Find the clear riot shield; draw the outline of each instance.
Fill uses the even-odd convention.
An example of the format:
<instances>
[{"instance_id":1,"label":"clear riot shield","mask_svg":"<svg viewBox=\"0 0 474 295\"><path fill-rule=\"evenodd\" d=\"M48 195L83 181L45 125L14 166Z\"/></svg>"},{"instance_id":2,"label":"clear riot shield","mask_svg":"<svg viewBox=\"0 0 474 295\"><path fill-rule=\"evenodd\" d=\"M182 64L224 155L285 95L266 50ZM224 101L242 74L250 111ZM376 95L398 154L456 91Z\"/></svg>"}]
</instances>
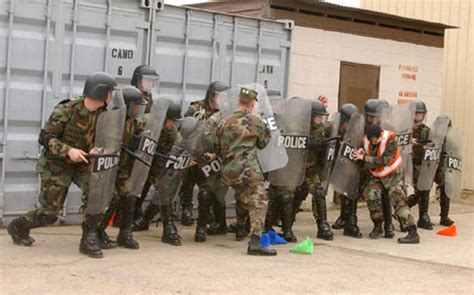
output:
<instances>
[{"instance_id":1,"label":"clear riot shield","mask_svg":"<svg viewBox=\"0 0 474 295\"><path fill-rule=\"evenodd\" d=\"M330 128L330 133L329 137L330 141L327 142L327 147L325 155L323 171L322 173L323 177L322 181L322 185L326 192L327 192L329 184L330 177L334 164L336 157L336 149L338 141L336 139L339 134L340 118L340 114L341 113L337 112L333 114L332 113L329 124Z\"/></svg>"},{"instance_id":2,"label":"clear riot shield","mask_svg":"<svg viewBox=\"0 0 474 295\"><path fill-rule=\"evenodd\" d=\"M288 157L288 163L283 167L269 172L268 177L270 183L275 186L296 187L300 185L305 180L305 167L308 154L309 135L311 124L311 101L299 98L295 99L285 99L271 100L274 117L280 132L277 142L279 146L283 146L286 150Z\"/></svg>"},{"instance_id":3,"label":"clear riot shield","mask_svg":"<svg viewBox=\"0 0 474 295\"><path fill-rule=\"evenodd\" d=\"M417 189L421 191L430 191L436 174L441 156L443 144L448 130L449 118L444 116L440 116L434 121L429 134L428 141L424 148L422 162L418 179L417 184Z\"/></svg>"},{"instance_id":4,"label":"clear riot shield","mask_svg":"<svg viewBox=\"0 0 474 295\"><path fill-rule=\"evenodd\" d=\"M416 107L414 102L411 103L394 105L387 106L381 113L381 127L385 130L393 131L397 137L397 143L403 160L403 164L402 168L404 173L405 183L413 185L413 162L412 158L413 156L412 143L413 125Z\"/></svg>"},{"instance_id":5,"label":"clear riot shield","mask_svg":"<svg viewBox=\"0 0 474 295\"><path fill-rule=\"evenodd\" d=\"M365 119L360 113L353 113L349 122L349 126L344 135L335 163L330 179L330 183L334 185L334 190L344 195L350 199L354 199L358 197L357 191L359 185L361 166L354 160L352 155L353 151L362 148L362 143L364 132Z\"/></svg>"},{"instance_id":6,"label":"clear riot shield","mask_svg":"<svg viewBox=\"0 0 474 295\"><path fill-rule=\"evenodd\" d=\"M136 159L135 159L130 178L131 184L131 194L138 196L141 194L155 154L163 125L165 121L169 103L168 99L159 99L155 101L154 100L150 113L146 115L146 122L144 130L141 135L141 139L137 150L131 152L135 152Z\"/></svg>"},{"instance_id":7,"label":"clear riot shield","mask_svg":"<svg viewBox=\"0 0 474 295\"><path fill-rule=\"evenodd\" d=\"M91 161L91 175L87 205L87 213L93 215L99 214L105 211L110 204L113 194L120 156L121 144L126 116L126 109L121 90L116 90L113 94L113 101L107 105L107 111L103 112L98 118L96 126L96 130L95 141L93 150L88 154Z\"/></svg>"},{"instance_id":8,"label":"clear riot shield","mask_svg":"<svg viewBox=\"0 0 474 295\"><path fill-rule=\"evenodd\" d=\"M191 117L186 117L181 121L180 133L182 137L181 141L172 146L171 150L163 163L162 171L158 177L158 184L155 188L156 192L152 202L157 205L171 205L180 186L187 170L190 166L194 151L196 147L198 137L194 131L198 126L198 119Z\"/></svg>"},{"instance_id":9,"label":"clear riot shield","mask_svg":"<svg viewBox=\"0 0 474 295\"><path fill-rule=\"evenodd\" d=\"M238 107L238 99L241 87L252 89L258 93L257 96L258 101L255 107L255 113L267 124L272 136L268 145L264 149L256 151L259 163L263 172L266 172L278 169L284 167L288 161L288 156L284 147L278 143L280 136L280 132L276 122L272 108L264 87L262 85L254 83L232 88L219 94L217 99L218 107L222 115L222 119L234 112Z\"/></svg>"},{"instance_id":10,"label":"clear riot shield","mask_svg":"<svg viewBox=\"0 0 474 295\"><path fill-rule=\"evenodd\" d=\"M460 198L461 194L462 160L462 138L458 131L452 127L448 129L446 137L445 145L446 153L444 161L445 169L445 191L448 197L452 199Z\"/></svg>"}]
</instances>

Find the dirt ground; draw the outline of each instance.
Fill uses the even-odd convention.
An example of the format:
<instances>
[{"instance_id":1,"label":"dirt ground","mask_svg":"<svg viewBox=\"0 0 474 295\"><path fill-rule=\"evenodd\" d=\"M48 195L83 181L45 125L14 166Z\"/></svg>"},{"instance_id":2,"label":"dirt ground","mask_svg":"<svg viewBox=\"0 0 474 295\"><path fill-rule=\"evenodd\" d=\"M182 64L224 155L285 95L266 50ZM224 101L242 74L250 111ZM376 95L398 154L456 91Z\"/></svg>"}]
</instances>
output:
<instances>
[{"instance_id":1,"label":"dirt ground","mask_svg":"<svg viewBox=\"0 0 474 295\"><path fill-rule=\"evenodd\" d=\"M301 241L308 235L315 242L315 252L311 255L293 254L288 252L291 245L277 246L278 257L253 257L245 255L246 242L235 242L233 234L209 237L207 243L201 244L193 242L194 227L180 227L180 233L184 240L183 247L173 247L160 242L161 227L154 227L149 231L135 234L141 245L139 251L120 249L106 250L104 259L92 259L79 254L80 226L57 226L33 230L32 235L37 239L33 247L19 247L14 245L4 229L0 230L0 254L1 294L32 293L36 294L147 293L323 293L331 292L346 293L418 292L423 293L474 293L474 207L463 204L453 205L452 218L457 222L458 236L454 238L435 235L440 226L436 226L435 231L419 230L423 242L418 245L398 245L395 239L370 240L366 237L372 227L365 207L359 208L359 221L364 236L363 240L344 237L340 231L335 231L335 241L323 241L315 238L315 226L311 213L305 212L298 215L295 232ZM438 223L439 205L431 204L432 221ZM337 210L330 210L329 221L337 218ZM117 229L113 228L109 230L112 235L117 234ZM397 231L396 237L404 235Z\"/></svg>"}]
</instances>

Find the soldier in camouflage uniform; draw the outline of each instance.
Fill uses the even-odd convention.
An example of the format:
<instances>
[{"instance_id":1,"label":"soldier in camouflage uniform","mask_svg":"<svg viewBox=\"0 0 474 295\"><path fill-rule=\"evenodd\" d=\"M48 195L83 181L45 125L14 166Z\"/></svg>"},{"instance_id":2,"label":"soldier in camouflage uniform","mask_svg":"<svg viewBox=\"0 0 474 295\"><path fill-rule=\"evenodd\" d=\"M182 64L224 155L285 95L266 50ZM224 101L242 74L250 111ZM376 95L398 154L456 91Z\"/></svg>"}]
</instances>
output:
<instances>
[{"instance_id":1,"label":"soldier in camouflage uniform","mask_svg":"<svg viewBox=\"0 0 474 295\"><path fill-rule=\"evenodd\" d=\"M422 161L425 146L428 140L430 129L424 122L426 118L427 109L425 103L419 99L415 101L416 109L413 133L413 151L414 181L415 184L417 183ZM418 191L415 186L415 194L410 195L408 199L409 206L412 207L418 204L419 212L418 227L429 230L433 229L430 217L428 211L429 207L430 191ZM440 224L446 226L452 225L455 222L448 217L449 211L450 199L446 194L444 188L444 161L446 158L443 146L443 151L435 178L435 183L437 183L440 190L440 199L441 215ZM401 230L405 230L403 226Z\"/></svg>"},{"instance_id":2,"label":"soldier in camouflage uniform","mask_svg":"<svg viewBox=\"0 0 474 295\"><path fill-rule=\"evenodd\" d=\"M70 184L75 183L83 193L83 202L86 209L91 171L87 154L94 148L95 128L99 115L105 111L106 101L110 101L112 97L112 91L117 84L113 77L106 73L99 72L91 75L87 78L84 88L83 96L65 100L56 105L48 120L39 135L39 142L43 148L37 167L41 180L40 191L38 197L39 207L12 221L7 228L15 244L26 246L31 246L34 240L29 234L31 229L52 224L58 220L57 215L63 206ZM85 209L82 227L83 232L80 244L80 252L92 257L100 258L104 255L98 245L97 228L100 215L90 215Z\"/></svg>"},{"instance_id":3,"label":"soldier in camouflage uniform","mask_svg":"<svg viewBox=\"0 0 474 295\"><path fill-rule=\"evenodd\" d=\"M134 249L140 248L138 242L134 240L131 229L133 221L133 214L135 202L137 196L130 194L131 186L130 177L135 158L133 157L134 153L138 146L141 134L143 130L143 115L147 104L139 90L131 85L123 88L123 95L127 109L127 115L122 142L124 146L123 151L120 156L118 173L115 183L115 188L116 194L112 202L98 228L99 246L103 249L113 248L117 244L125 248ZM111 217L118 208L123 217L116 243L110 239L105 231Z\"/></svg>"},{"instance_id":4,"label":"soldier in camouflage uniform","mask_svg":"<svg viewBox=\"0 0 474 295\"><path fill-rule=\"evenodd\" d=\"M312 203L312 211L318 227L317 233L317 237L326 240L333 240L333 234L327 221L326 198L326 193L322 185L322 174L326 150L326 145L318 143L328 138L328 132L327 127L324 122L324 118L329 115L323 103L319 101L312 101L312 122L310 131L309 146L310 151L306 163L306 169L305 180L301 186L297 189L298 194L297 205L293 208L295 216L303 199L303 194L300 192L309 192L313 194Z\"/></svg>"},{"instance_id":5,"label":"soldier in camouflage uniform","mask_svg":"<svg viewBox=\"0 0 474 295\"><path fill-rule=\"evenodd\" d=\"M147 103L145 111L145 115L149 113L153 104L153 99L152 94L153 90L158 88L159 79L159 75L153 67L145 65L141 65L136 67L133 73L131 81L131 85L139 89L142 94L144 99ZM137 199L135 205L134 216L134 220L143 215L142 209L142 205L148 193L149 189L151 185L151 178L147 178L142 194Z\"/></svg>"},{"instance_id":6,"label":"soldier in camouflage uniform","mask_svg":"<svg viewBox=\"0 0 474 295\"><path fill-rule=\"evenodd\" d=\"M340 198L340 215L336 221L332 226L333 229L343 229L343 235L349 236L357 238L363 238L359 228L357 224L357 206L358 198L352 199L348 198L341 194L339 194ZM341 106L339 112L341 115L340 119L339 134L342 139L348 127L351 115L359 111L355 105L349 103ZM360 184L358 192L362 192L361 188L363 187L363 183L362 186ZM336 150L339 150L339 143L336 147ZM364 183L364 180L361 181Z\"/></svg>"},{"instance_id":7,"label":"soldier in camouflage uniform","mask_svg":"<svg viewBox=\"0 0 474 295\"><path fill-rule=\"evenodd\" d=\"M192 225L192 201L194 185L198 183L199 189L198 200L199 204L198 211L198 225L196 229L195 241L204 242L206 238L206 228L209 217L209 212L211 205L214 212L215 220L214 224L207 230L208 234L226 234L227 231L225 211L226 208L217 200L214 189L201 180L198 179L200 174L199 167L195 166L188 170L179 192L182 208L182 218L181 223L184 225ZM215 81L208 86L205 98L191 103L185 114L185 117L192 116L204 121L210 119L210 117L218 111L216 101L217 94L222 91L226 90L230 87L222 81ZM209 124L209 129L214 124Z\"/></svg>"},{"instance_id":8,"label":"soldier in camouflage uniform","mask_svg":"<svg viewBox=\"0 0 474 295\"><path fill-rule=\"evenodd\" d=\"M365 168L368 172L368 178L364 193L366 197L371 219L374 223L374 228L368 237L375 239L383 234L382 225L384 219L382 211L382 195L386 194L393 200L396 215L402 222L407 227L408 233L406 237L398 239L398 243L415 244L419 243L419 238L414 220L410 212L409 207L406 202L407 198L402 182L403 175L400 169L402 162L400 151L397 145L396 137L395 133L383 130L378 124L372 124L366 130L366 134L364 137L364 148L354 152L354 158L363 162Z\"/></svg>"},{"instance_id":9,"label":"soldier in camouflage uniform","mask_svg":"<svg viewBox=\"0 0 474 295\"><path fill-rule=\"evenodd\" d=\"M265 218L268 203L265 188L263 183L264 178L257 159L257 150L262 149L269 143L271 135L270 131L264 122L258 117L253 112L257 98L257 94L254 90L242 88L240 92L238 104L239 108L233 113L225 118L220 122L216 132L216 141L215 150L216 154L222 155L223 161L222 175L229 185L234 189L236 197L249 212L251 228L251 236L247 252L248 255L258 255L273 256L277 254L276 251L263 247L260 242L260 236L264 228Z\"/></svg>"},{"instance_id":10,"label":"soldier in camouflage uniform","mask_svg":"<svg viewBox=\"0 0 474 295\"><path fill-rule=\"evenodd\" d=\"M173 146L181 141L181 139L176 123L181 120L181 107L177 102L170 101L164 125L159 139L155 157L154 157L148 177L151 181L155 188L159 185L163 185L158 182L160 174L164 172L164 165L165 159L158 154L167 155ZM160 212L162 221L164 226L162 238L163 242L178 246L181 245L180 239L175 226L173 218L173 212L171 204L167 204L166 206L160 206L150 202L143 216L136 218L132 227L134 231L148 230L150 221Z\"/></svg>"}]
</instances>

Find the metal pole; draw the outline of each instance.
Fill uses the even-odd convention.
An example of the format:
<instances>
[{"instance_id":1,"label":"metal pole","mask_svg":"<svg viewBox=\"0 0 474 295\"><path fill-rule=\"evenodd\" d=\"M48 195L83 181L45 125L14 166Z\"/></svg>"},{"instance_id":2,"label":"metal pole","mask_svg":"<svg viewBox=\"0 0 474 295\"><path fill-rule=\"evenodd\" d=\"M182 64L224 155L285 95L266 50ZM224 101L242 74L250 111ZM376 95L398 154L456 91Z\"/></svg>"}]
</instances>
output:
<instances>
[{"instance_id":1,"label":"metal pole","mask_svg":"<svg viewBox=\"0 0 474 295\"><path fill-rule=\"evenodd\" d=\"M76 46L77 24L77 16L78 4L79 0L74 0L73 6L72 25L72 35L71 48L70 69L70 84L69 97L72 97L74 94L74 89L75 67L75 62Z\"/></svg>"},{"instance_id":2,"label":"metal pole","mask_svg":"<svg viewBox=\"0 0 474 295\"><path fill-rule=\"evenodd\" d=\"M234 83L235 64L236 54L237 41L238 27L238 21L237 17L233 17L233 25L232 48L232 59L231 66L230 81L230 85L233 85Z\"/></svg>"},{"instance_id":3,"label":"metal pole","mask_svg":"<svg viewBox=\"0 0 474 295\"><path fill-rule=\"evenodd\" d=\"M191 15L191 11L190 10L186 10L185 32L184 33L184 43L185 49L184 47L183 65L182 86L182 96L183 98L181 102L181 108L183 108L186 97L187 75L188 61L187 54L188 56L189 38L189 31Z\"/></svg>"},{"instance_id":4,"label":"metal pole","mask_svg":"<svg viewBox=\"0 0 474 295\"><path fill-rule=\"evenodd\" d=\"M261 54L262 50L261 41L263 32L262 25L262 21L259 20L258 23L258 31L257 48L257 60L256 73L256 77L255 82L258 83L259 81L259 73L261 58Z\"/></svg>"},{"instance_id":5,"label":"metal pole","mask_svg":"<svg viewBox=\"0 0 474 295\"><path fill-rule=\"evenodd\" d=\"M112 13L112 1L114 0L108 0L107 3L108 6L107 11L107 15L105 24L106 30L106 40L105 53L104 72L107 72L109 57L108 53L110 44L111 21Z\"/></svg>"},{"instance_id":6,"label":"metal pole","mask_svg":"<svg viewBox=\"0 0 474 295\"><path fill-rule=\"evenodd\" d=\"M218 20L219 18L217 14L214 14L214 16L213 21L214 19L213 27L212 46L213 47L212 54L211 63L210 82L211 84L214 80L215 64L215 59L217 48L217 36L218 24Z\"/></svg>"},{"instance_id":7,"label":"metal pole","mask_svg":"<svg viewBox=\"0 0 474 295\"><path fill-rule=\"evenodd\" d=\"M15 6L14 0L10 0L9 4L8 13L9 20L7 49L6 64L5 98L3 112L4 110L3 123L3 132L2 145L3 149L2 154L2 162L0 190L0 223L3 224L4 209L5 199L5 190L6 168L7 151L8 121L8 117L10 94L11 67L12 53L13 24L14 20Z\"/></svg>"}]
</instances>

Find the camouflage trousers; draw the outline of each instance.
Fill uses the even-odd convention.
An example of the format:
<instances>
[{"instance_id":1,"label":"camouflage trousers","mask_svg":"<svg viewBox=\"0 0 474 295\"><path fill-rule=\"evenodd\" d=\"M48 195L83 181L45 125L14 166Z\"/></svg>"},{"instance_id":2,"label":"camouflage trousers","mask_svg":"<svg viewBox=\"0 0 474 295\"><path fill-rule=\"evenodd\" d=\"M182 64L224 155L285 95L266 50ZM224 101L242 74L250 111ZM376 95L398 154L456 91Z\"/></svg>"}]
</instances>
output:
<instances>
[{"instance_id":1,"label":"camouflage trousers","mask_svg":"<svg viewBox=\"0 0 474 295\"><path fill-rule=\"evenodd\" d=\"M52 224L57 220L57 216L63 207L70 185L73 183L77 185L83 193L82 201L84 208L86 207L87 203L89 189L90 173L88 166L81 166L82 169L79 169L75 171L69 171L63 170L63 172L57 173L42 169L40 171L40 177L41 179L38 197L39 207L36 209L29 211L25 216L30 226L43 226L48 224ZM83 216L85 222L86 213Z\"/></svg>"},{"instance_id":2,"label":"camouflage trousers","mask_svg":"<svg viewBox=\"0 0 474 295\"><path fill-rule=\"evenodd\" d=\"M236 201L241 210L248 211L250 219L250 233L253 235L259 235L263 232L268 203L266 192L264 187L263 182L254 182L252 183L247 183L237 184L231 185L235 192ZM239 225L239 218L238 223Z\"/></svg>"},{"instance_id":3,"label":"camouflage trousers","mask_svg":"<svg viewBox=\"0 0 474 295\"><path fill-rule=\"evenodd\" d=\"M402 223L406 226L410 226L415 225L414 219L410 212L410 209L407 203L407 196L400 183L385 187L379 179L370 178L367 182L364 191L364 196L366 199L371 218L373 222L383 222L382 195L387 193L395 210L395 214Z\"/></svg>"}]
</instances>

